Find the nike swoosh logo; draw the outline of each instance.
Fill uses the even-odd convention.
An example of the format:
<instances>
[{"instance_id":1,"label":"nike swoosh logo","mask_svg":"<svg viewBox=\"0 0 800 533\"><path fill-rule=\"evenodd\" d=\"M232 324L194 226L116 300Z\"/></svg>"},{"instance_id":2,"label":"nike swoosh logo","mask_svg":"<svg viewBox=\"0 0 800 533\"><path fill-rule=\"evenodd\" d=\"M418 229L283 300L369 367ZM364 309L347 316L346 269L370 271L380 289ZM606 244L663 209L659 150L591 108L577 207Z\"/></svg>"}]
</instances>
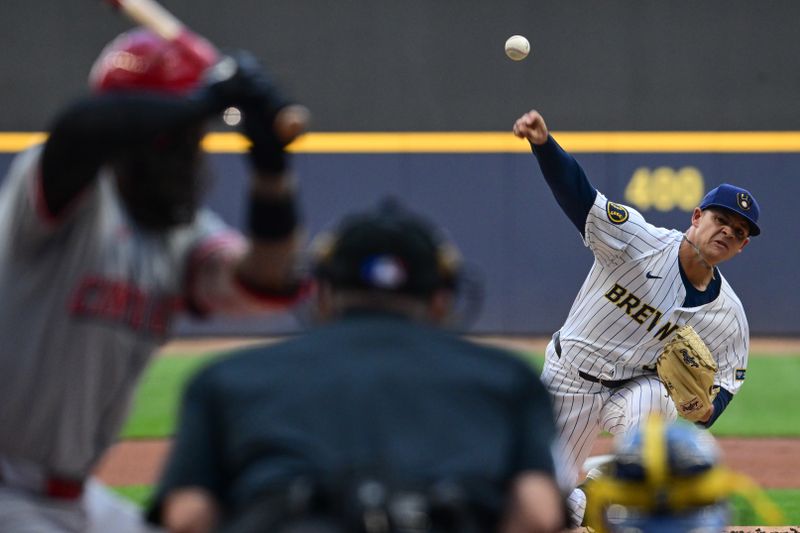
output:
<instances>
[{"instance_id":1,"label":"nike swoosh logo","mask_svg":"<svg viewBox=\"0 0 800 533\"><path fill-rule=\"evenodd\" d=\"M646 274L646 278L651 279L664 279L660 276L658 276L652 275L650 271L649 270Z\"/></svg>"}]
</instances>

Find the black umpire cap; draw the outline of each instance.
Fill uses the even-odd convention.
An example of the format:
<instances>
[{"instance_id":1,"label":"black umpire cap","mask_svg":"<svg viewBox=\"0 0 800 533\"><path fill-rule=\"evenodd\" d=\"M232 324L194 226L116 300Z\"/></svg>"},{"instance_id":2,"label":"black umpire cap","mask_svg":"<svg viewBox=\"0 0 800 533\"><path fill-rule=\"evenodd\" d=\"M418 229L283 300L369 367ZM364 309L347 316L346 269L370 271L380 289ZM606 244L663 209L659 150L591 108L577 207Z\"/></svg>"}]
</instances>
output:
<instances>
[{"instance_id":1,"label":"black umpire cap","mask_svg":"<svg viewBox=\"0 0 800 533\"><path fill-rule=\"evenodd\" d=\"M389 198L382 201L376 209L350 215L344 218L332 232L322 234L316 238L312 246L315 277L330 283L334 288L373 290L426 297L441 288L456 289L461 261L459 252L432 223L402 206L396 199Z\"/></svg>"}]
</instances>

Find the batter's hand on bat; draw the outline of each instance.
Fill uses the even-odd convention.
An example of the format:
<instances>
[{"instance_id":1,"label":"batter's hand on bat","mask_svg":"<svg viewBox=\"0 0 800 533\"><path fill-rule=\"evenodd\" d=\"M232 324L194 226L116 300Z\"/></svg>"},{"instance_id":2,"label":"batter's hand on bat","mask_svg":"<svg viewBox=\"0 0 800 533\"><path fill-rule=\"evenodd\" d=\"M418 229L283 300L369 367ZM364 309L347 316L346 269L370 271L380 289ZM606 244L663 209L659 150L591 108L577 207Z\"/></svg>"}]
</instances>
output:
<instances>
[{"instance_id":1,"label":"batter's hand on bat","mask_svg":"<svg viewBox=\"0 0 800 533\"><path fill-rule=\"evenodd\" d=\"M250 52L240 50L224 57L217 65L210 69L208 79L211 83L206 87L207 99L213 102L218 102L217 106L220 110L227 106L237 107L243 114L241 130L251 143L249 151L251 161L259 176L276 178L282 176L286 168L286 146L303 131L307 117L307 111L295 122L296 110L305 110L305 107L290 104L279 88L274 78L257 60ZM291 124L296 124L298 128L292 129Z\"/></svg>"},{"instance_id":2,"label":"batter's hand on bat","mask_svg":"<svg viewBox=\"0 0 800 533\"><path fill-rule=\"evenodd\" d=\"M221 111L229 106L249 106L260 105L271 117L276 114L277 110L287 105L286 99L279 91L271 75L264 69L250 52L243 50L239 50L224 56L206 72L204 92L209 103Z\"/></svg>"},{"instance_id":3,"label":"batter's hand on bat","mask_svg":"<svg viewBox=\"0 0 800 533\"><path fill-rule=\"evenodd\" d=\"M518 118L513 127L513 131L514 135L522 139L526 139L533 144L538 145L544 144L548 140L549 131L542 115L537 110L532 110Z\"/></svg>"},{"instance_id":4,"label":"batter's hand on bat","mask_svg":"<svg viewBox=\"0 0 800 533\"><path fill-rule=\"evenodd\" d=\"M304 132L309 118L309 111L303 106L289 102L279 89L272 76L249 51L240 50L223 57L219 62L210 68L206 77L207 85L204 90L210 105L220 111L229 106L237 107L249 115L251 125L256 120L269 121L268 127L273 127L278 138L284 146Z\"/></svg>"}]
</instances>

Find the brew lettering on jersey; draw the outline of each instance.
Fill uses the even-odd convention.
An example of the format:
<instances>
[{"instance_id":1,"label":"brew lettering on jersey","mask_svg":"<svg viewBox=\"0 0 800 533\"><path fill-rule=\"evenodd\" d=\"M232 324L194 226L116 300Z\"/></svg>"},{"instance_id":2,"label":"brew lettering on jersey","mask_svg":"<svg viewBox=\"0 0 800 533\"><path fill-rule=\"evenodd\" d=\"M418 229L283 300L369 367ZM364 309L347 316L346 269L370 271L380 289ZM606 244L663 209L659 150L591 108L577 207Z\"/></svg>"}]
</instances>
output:
<instances>
[{"instance_id":1,"label":"brew lettering on jersey","mask_svg":"<svg viewBox=\"0 0 800 533\"><path fill-rule=\"evenodd\" d=\"M132 329L138 331L147 331L155 335L164 336L173 316L181 307L181 299L175 296L149 293L127 282L96 277L86 277L81 283L73 295L70 305L70 311L75 316L90 316L125 324Z\"/></svg>"},{"instance_id":2,"label":"brew lettering on jersey","mask_svg":"<svg viewBox=\"0 0 800 533\"><path fill-rule=\"evenodd\" d=\"M613 287L604 296L621 309L634 321L642 325L648 322L647 331L652 331L658 323L663 315L663 312L652 306L642 302L640 298L635 295L619 284L615 283ZM666 339L669 335L679 327L679 325L673 325L668 321L656 331L654 336L662 340Z\"/></svg>"}]
</instances>

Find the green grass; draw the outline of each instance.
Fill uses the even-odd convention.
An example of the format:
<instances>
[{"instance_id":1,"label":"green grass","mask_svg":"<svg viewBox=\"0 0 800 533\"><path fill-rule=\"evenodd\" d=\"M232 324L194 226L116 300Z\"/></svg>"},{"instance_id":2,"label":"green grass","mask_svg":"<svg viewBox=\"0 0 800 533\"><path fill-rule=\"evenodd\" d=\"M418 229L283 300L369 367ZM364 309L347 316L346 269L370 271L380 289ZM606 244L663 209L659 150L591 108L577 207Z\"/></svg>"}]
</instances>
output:
<instances>
[{"instance_id":1,"label":"green grass","mask_svg":"<svg viewBox=\"0 0 800 533\"><path fill-rule=\"evenodd\" d=\"M202 366L211 360L216 354L206 354L199 356L176 355L156 358L144 374L137 390L132 411L122 431L122 438L157 438L172 435L181 397L187 379Z\"/></svg>"},{"instance_id":2,"label":"green grass","mask_svg":"<svg viewBox=\"0 0 800 533\"><path fill-rule=\"evenodd\" d=\"M147 503L153 491L153 487L149 485L133 485L131 486L126 486L110 487L110 489L136 504L140 507L144 507Z\"/></svg>"},{"instance_id":3,"label":"green grass","mask_svg":"<svg viewBox=\"0 0 800 533\"><path fill-rule=\"evenodd\" d=\"M712 427L712 433L718 436L800 436L800 412L797 408L800 403L800 357L784 357L751 357L749 361L746 380L740 391L731 402L725 412Z\"/></svg>"},{"instance_id":4,"label":"green grass","mask_svg":"<svg viewBox=\"0 0 800 533\"><path fill-rule=\"evenodd\" d=\"M773 489L765 491L770 499L780 508L784 516L785 520L781 525L800 524L800 490L796 489ZM737 496L732 499L733 507L732 525L748 526L763 525L765 521L759 517L746 501Z\"/></svg>"},{"instance_id":5,"label":"green grass","mask_svg":"<svg viewBox=\"0 0 800 533\"><path fill-rule=\"evenodd\" d=\"M773 436L800 437L800 409L795 409L800 403L800 357L761 357L755 356L750 358L747 374L747 381L726 410L712 428L712 433L718 436L766 437ZM170 436L173 432L180 396L188 378L218 354L208 353L201 356L167 355L157 358L145 373L138 389L132 412L122 433L123 438L157 438ZM528 353L521 354L539 371L543 362L541 354Z\"/></svg>"}]
</instances>

